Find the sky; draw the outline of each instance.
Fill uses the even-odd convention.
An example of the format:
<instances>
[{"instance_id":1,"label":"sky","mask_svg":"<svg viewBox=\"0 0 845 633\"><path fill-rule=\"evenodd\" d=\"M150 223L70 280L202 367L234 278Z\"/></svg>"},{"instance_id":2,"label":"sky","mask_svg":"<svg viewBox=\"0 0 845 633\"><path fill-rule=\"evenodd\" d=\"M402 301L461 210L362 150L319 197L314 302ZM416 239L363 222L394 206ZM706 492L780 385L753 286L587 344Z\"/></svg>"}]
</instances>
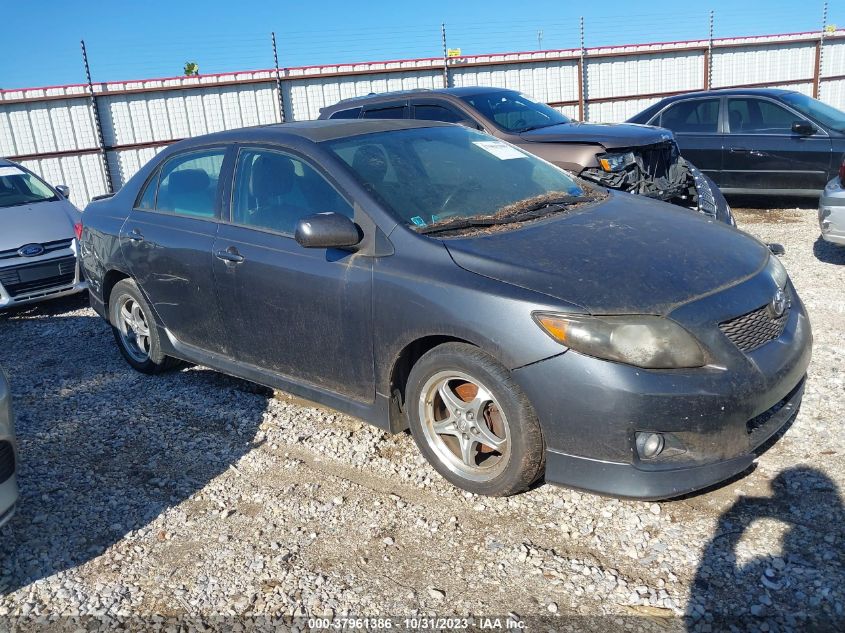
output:
<instances>
[{"instance_id":1,"label":"sky","mask_svg":"<svg viewBox=\"0 0 845 633\"><path fill-rule=\"evenodd\" d=\"M449 2L314 0L258 2L223 0L196 0L187 3L170 0L23 0L4 3L0 61L0 88L32 87L86 82L79 41L85 39L94 82L181 75L186 61L198 62L200 74L274 67L270 31L276 31L280 67L442 56L441 23L446 23L447 46L469 54L578 47L580 39L580 18L584 17L586 46L707 38L711 9L714 13L714 36L721 37L817 30L822 28L823 1L771 0L714 0L692 3L675 0L576 2L565 0L453 0ZM845 25L845 1L829 1L828 24Z\"/></svg>"}]
</instances>

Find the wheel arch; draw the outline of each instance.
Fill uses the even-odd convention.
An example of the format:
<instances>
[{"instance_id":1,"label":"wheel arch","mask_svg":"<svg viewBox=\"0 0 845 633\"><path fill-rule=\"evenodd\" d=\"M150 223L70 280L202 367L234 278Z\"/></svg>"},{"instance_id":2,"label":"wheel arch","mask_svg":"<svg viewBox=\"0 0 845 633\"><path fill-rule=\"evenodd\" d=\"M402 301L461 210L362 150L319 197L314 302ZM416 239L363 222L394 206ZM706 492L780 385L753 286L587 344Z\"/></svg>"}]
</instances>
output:
<instances>
[{"instance_id":1,"label":"wheel arch","mask_svg":"<svg viewBox=\"0 0 845 633\"><path fill-rule=\"evenodd\" d=\"M109 269L103 277L102 286L102 297L106 312L108 315L110 297L111 291L117 283L125 279L131 279L130 275L123 271L118 269Z\"/></svg>"}]
</instances>

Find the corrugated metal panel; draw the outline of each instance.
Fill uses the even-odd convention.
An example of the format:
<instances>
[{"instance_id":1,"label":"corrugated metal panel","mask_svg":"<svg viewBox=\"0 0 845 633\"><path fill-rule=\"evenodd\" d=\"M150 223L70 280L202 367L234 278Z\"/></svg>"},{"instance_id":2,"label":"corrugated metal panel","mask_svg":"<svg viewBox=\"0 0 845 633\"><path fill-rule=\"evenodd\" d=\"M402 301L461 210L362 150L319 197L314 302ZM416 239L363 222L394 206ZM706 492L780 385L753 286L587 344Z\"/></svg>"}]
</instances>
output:
<instances>
[{"instance_id":1,"label":"corrugated metal panel","mask_svg":"<svg viewBox=\"0 0 845 633\"><path fill-rule=\"evenodd\" d=\"M831 105L845 111L845 79L839 79L837 80L828 80L821 83L820 88L820 98Z\"/></svg>"},{"instance_id":2,"label":"corrugated metal panel","mask_svg":"<svg viewBox=\"0 0 845 633\"><path fill-rule=\"evenodd\" d=\"M611 122L622 122L660 100L657 98L651 99L634 99L628 100L607 102L587 103L587 113L586 120L590 121Z\"/></svg>"},{"instance_id":3,"label":"corrugated metal panel","mask_svg":"<svg viewBox=\"0 0 845 633\"><path fill-rule=\"evenodd\" d=\"M85 154L77 156L70 156L22 161L23 165L39 175L52 185L64 184L70 187L71 191L70 199L77 207L82 208L95 196L107 193L107 188L103 174L101 160L99 154Z\"/></svg>"},{"instance_id":4,"label":"corrugated metal panel","mask_svg":"<svg viewBox=\"0 0 845 633\"><path fill-rule=\"evenodd\" d=\"M486 67L478 66L463 68L458 67L451 70L453 85L457 87L478 85L507 88L520 91L536 99L549 103L578 101L577 61L559 61L557 62L542 62L528 66L506 64Z\"/></svg>"},{"instance_id":5,"label":"corrugated metal panel","mask_svg":"<svg viewBox=\"0 0 845 633\"><path fill-rule=\"evenodd\" d=\"M676 52L632 57L606 57L588 61L585 69L587 93L591 99L675 91L689 91L703 88L704 57L702 52Z\"/></svg>"},{"instance_id":6,"label":"corrugated metal panel","mask_svg":"<svg viewBox=\"0 0 845 633\"><path fill-rule=\"evenodd\" d=\"M716 87L807 79L813 76L815 61L815 45L811 43L789 43L791 44L770 45L749 49L730 48L726 49L719 48L714 51L712 59L712 87Z\"/></svg>"},{"instance_id":7,"label":"corrugated metal panel","mask_svg":"<svg viewBox=\"0 0 845 633\"><path fill-rule=\"evenodd\" d=\"M96 145L95 129L86 98L53 102L41 102L0 105L0 155L6 156L23 155L90 148Z\"/></svg>"}]
</instances>

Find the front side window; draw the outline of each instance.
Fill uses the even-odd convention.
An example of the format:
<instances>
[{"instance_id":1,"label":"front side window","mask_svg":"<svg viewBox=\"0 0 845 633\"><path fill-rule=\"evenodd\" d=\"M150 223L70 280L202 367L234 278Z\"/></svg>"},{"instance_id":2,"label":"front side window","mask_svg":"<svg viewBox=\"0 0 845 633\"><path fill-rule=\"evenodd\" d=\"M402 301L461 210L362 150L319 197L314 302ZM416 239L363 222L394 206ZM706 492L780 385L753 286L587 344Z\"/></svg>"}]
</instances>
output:
<instances>
[{"instance_id":1,"label":"front side window","mask_svg":"<svg viewBox=\"0 0 845 633\"><path fill-rule=\"evenodd\" d=\"M235 184L233 192L232 221L237 224L293 235L299 220L316 213L333 212L353 218L353 208L320 173L307 163L296 157L280 151L261 149L242 149L239 153L236 165Z\"/></svg>"},{"instance_id":2,"label":"front side window","mask_svg":"<svg viewBox=\"0 0 845 633\"><path fill-rule=\"evenodd\" d=\"M216 213L216 195L225 152L224 147L178 155L168 160L161 169L155 207L156 211L201 218L214 218Z\"/></svg>"},{"instance_id":3,"label":"front side window","mask_svg":"<svg viewBox=\"0 0 845 633\"><path fill-rule=\"evenodd\" d=\"M780 98L799 112L838 132L845 132L845 113L816 99L807 96L801 93L787 93Z\"/></svg>"},{"instance_id":4,"label":"front side window","mask_svg":"<svg viewBox=\"0 0 845 633\"><path fill-rule=\"evenodd\" d=\"M368 110L364 112L363 118L372 119L402 119L406 118L407 110L407 106L398 106Z\"/></svg>"},{"instance_id":5,"label":"front side window","mask_svg":"<svg viewBox=\"0 0 845 633\"><path fill-rule=\"evenodd\" d=\"M455 123L467 119L458 112L450 108L432 104L422 104L414 106L414 119L420 120L437 121L451 123Z\"/></svg>"},{"instance_id":6,"label":"front side window","mask_svg":"<svg viewBox=\"0 0 845 633\"><path fill-rule=\"evenodd\" d=\"M0 208L5 208L46 201L54 201L59 199L50 187L36 176L14 165L0 166Z\"/></svg>"},{"instance_id":7,"label":"front side window","mask_svg":"<svg viewBox=\"0 0 845 633\"><path fill-rule=\"evenodd\" d=\"M792 125L797 119L796 115L776 104L767 100L752 98L729 98L727 102L729 126L731 134L784 134L791 133Z\"/></svg>"},{"instance_id":8,"label":"front side window","mask_svg":"<svg viewBox=\"0 0 845 633\"><path fill-rule=\"evenodd\" d=\"M585 193L564 171L507 143L482 133L458 125L389 131L327 141L322 143L346 164L358 182L401 221L412 227L424 228L451 218L485 217L494 215L504 208L524 201L529 207L534 199L550 196L556 200L580 196Z\"/></svg>"},{"instance_id":9,"label":"front side window","mask_svg":"<svg viewBox=\"0 0 845 633\"><path fill-rule=\"evenodd\" d=\"M684 101L669 107L661 116L659 125L669 129L676 133L716 133L718 129L719 99L697 99L699 100Z\"/></svg>"},{"instance_id":10,"label":"front side window","mask_svg":"<svg viewBox=\"0 0 845 633\"><path fill-rule=\"evenodd\" d=\"M517 133L570 122L568 118L556 110L545 104L534 101L524 95L514 91L497 91L490 93L486 93L461 97L466 102L505 131Z\"/></svg>"}]
</instances>

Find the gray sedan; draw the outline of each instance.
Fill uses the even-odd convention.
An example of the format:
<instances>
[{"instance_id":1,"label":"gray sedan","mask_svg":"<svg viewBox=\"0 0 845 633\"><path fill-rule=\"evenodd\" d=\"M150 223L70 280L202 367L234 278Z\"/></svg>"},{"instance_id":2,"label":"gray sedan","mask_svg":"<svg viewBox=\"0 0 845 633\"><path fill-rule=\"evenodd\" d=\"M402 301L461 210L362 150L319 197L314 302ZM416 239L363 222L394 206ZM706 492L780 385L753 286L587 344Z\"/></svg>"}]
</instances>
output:
<instances>
[{"instance_id":1,"label":"gray sedan","mask_svg":"<svg viewBox=\"0 0 845 633\"><path fill-rule=\"evenodd\" d=\"M845 159L843 159L840 175L829 181L820 199L819 206L819 221L822 237L825 241L845 246Z\"/></svg>"},{"instance_id":2,"label":"gray sedan","mask_svg":"<svg viewBox=\"0 0 845 633\"><path fill-rule=\"evenodd\" d=\"M0 526L7 522L13 514L18 495L17 485L15 475L16 463L14 431L9 389L5 374L0 368Z\"/></svg>"},{"instance_id":3,"label":"gray sedan","mask_svg":"<svg viewBox=\"0 0 845 633\"><path fill-rule=\"evenodd\" d=\"M87 285L80 275L77 259L79 235L82 229L81 212L67 199L69 191L64 185L53 188L32 172L22 166L0 158L0 309L66 295L86 290Z\"/></svg>"}]
</instances>

